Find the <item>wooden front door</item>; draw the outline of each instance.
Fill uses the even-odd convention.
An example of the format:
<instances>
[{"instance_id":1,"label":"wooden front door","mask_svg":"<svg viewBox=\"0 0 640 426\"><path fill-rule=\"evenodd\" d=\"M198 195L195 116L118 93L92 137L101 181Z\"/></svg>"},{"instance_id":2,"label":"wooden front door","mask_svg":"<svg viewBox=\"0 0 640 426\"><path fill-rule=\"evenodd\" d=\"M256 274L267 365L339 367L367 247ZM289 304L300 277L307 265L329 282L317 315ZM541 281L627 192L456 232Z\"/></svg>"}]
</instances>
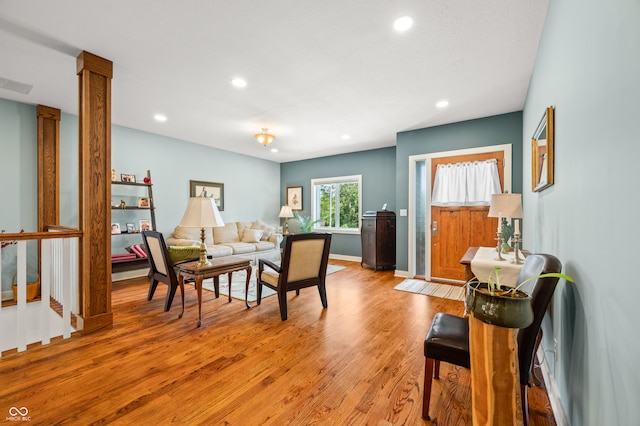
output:
<instances>
[{"instance_id":1,"label":"wooden front door","mask_svg":"<svg viewBox=\"0 0 640 426\"><path fill-rule=\"evenodd\" d=\"M447 207L431 206L431 279L435 281L439 279L465 281L464 266L458 263L468 248L472 246L494 246L497 226L497 218L487 218L489 206L465 206ZM432 159L432 171L431 182L432 190L437 165L471 161L480 161L495 158L497 162L501 188L504 188L504 156L502 151L497 152Z\"/></svg>"}]
</instances>

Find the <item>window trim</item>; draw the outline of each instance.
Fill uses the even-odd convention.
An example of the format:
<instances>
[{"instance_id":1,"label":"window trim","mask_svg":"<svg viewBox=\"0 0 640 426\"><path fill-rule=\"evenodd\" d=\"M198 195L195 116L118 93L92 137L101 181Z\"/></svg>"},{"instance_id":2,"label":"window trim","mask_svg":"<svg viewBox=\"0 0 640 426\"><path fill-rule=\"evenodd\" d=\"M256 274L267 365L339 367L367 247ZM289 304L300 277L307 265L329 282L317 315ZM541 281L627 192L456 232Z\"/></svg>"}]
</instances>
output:
<instances>
[{"instance_id":1,"label":"window trim","mask_svg":"<svg viewBox=\"0 0 640 426\"><path fill-rule=\"evenodd\" d=\"M317 196L316 186L324 184L345 183L354 182L358 184L358 228L346 228L322 227L315 224L314 225L313 229L319 231L326 231L339 234L360 234L362 215L362 194L363 190L362 183L362 175L350 175L345 176L311 179L311 216L314 221L318 219Z\"/></svg>"}]
</instances>

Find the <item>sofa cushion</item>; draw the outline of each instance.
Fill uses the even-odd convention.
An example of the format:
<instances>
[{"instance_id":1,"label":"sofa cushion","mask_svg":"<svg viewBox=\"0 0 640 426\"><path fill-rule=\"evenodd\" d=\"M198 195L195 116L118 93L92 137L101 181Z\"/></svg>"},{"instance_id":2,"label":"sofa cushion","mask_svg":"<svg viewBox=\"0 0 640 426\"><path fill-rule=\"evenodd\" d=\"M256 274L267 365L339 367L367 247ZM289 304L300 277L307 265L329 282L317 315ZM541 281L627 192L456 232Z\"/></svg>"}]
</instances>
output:
<instances>
[{"instance_id":1,"label":"sofa cushion","mask_svg":"<svg viewBox=\"0 0 640 426\"><path fill-rule=\"evenodd\" d=\"M247 243L259 243L264 232L263 230L259 229L243 229L243 235L241 241Z\"/></svg>"},{"instance_id":2,"label":"sofa cushion","mask_svg":"<svg viewBox=\"0 0 640 426\"><path fill-rule=\"evenodd\" d=\"M238 230L239 240L242 241L244 235L244 231L247 229L251 229L253 222L236 222L237 228Z\"/></svg>"},{"instance_id":3,"label":"sofa cushion","mask_svg":"<svg viewBox=\"0 0 640 426\"><path fill-rule=\"evenodd\" d=\"M256 229L262 229L264 232L261 238L262 241L268 241L271 236L275 231L275 227L274 227L263 222L259 220L256 220L251 228Z\"/></svg>"},{"instance_id":4,"label":"sofa cushion","mask_svg":"<svg viewBox=\"0 0 640 426\"><path fill-rule=\"evenodd\" d=\"M225 245L207 245L206 250L207 248L207 254L210 255L215 258L217 257L230 256L234 253L232 248Z\"/></svg>"},{"instance_id":5,"label":"sofa cushion","mask_svg":"<svg viewBox=\"0 0 640 426\"><path fill-rule=\"evenodd\" d=\"M201 241L201 228L196 228L176 226L173 234L173 238L180 239ZM214 239L211 232L211 228L205 228L205 244L213 244Z\"/></svg>"},{"instance_id":6,"label":"sofa cushion","mask_svg":"<svg viewBox=\"0 0 640 426\"><path fill-rule=\"evenodd\" d=\"M276 245L274 243L265 241L261 241L253 244L255 246L257 251L262 251L271 250L275 249Z\"/></svg>"},{"instance_id":7,"label":"sofa cushion","mask_svg":"<svg viewBox=\"0 0 640 426\"><path fill-rule=\"evenodd\" d=\"M228 223L221 227L213 227L213 241L215 241L215 244L221 244L235 242L239 242L240 240L237 227L236 222Z\"/></svg>"},{"instance_id":8,"label":"sofa cushion","mask_svg":"<svg viewBox=\"0 0 640 426\"><path fill-rule=\"evenodd\" d=\"M256 249L255 244L246 243L240 242L235 242L231 243L225 243L224 245L232 249L234 255L239 254L251 253L256 251Z\"/></svg>"}]
</instances>

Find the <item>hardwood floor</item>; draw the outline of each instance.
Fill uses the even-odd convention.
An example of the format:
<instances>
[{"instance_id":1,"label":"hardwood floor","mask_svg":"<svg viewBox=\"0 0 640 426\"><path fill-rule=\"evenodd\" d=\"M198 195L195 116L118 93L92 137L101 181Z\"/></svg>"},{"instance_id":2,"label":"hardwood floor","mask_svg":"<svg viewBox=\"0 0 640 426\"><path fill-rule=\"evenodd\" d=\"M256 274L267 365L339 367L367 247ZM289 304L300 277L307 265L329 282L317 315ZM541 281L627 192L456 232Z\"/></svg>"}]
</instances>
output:
<instances>
[{"instance_id":1,"label":"hardwood floor","mask_svg":"<svg viewBox=\"0 0 640 426\"><path fill-rule=\"evenodd\" d=\"M276 297L263 298L262 305L246 309L242 300L215 299L212 292L203 291L203 327L197 328L197 297L193 288L186 288L186 315L179 320L180 297L178 292L170 312L162 312L166 286L160 285L153 301L146 302L148 283L141 279L115 283L112 295L115 328L87 336L53 340L49 346L34 345L25 352L6 351L0 359L0 418L8 416L11 407L27 407L32 424L127 424L156 425L172 423L219 425L282 425L286 424L359 425L471 425L470 371L443 363L440 380L435 380L432 395L432 423L422 420L423 341L435 312L463 313L462 303L393 290L402 278L394 277L392 271L378 272L360 268L358 263L330 260L348 268L327 277L328 308L323 311L317 289L302 289L300 296L289 295L289 320L281 322ZM529 390L531 425L555 425L546 394L542 389Z\"/></svg>"}]
</instances>

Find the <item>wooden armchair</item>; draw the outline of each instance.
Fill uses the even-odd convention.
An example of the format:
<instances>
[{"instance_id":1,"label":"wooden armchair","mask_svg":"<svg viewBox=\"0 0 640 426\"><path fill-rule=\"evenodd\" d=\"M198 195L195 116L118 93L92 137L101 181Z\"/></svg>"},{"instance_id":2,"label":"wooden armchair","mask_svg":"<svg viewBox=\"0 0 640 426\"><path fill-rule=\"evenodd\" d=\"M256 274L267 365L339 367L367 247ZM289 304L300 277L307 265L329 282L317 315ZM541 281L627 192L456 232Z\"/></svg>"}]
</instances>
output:
<instances>
[{"instance_id":1,"label":"wooden armchair","mask_svg":"<svg viewBox=\"0 0 640 426\"><path fill-rule=\"evenodd\" d=\"M280 266L264 259L259 259L257 275L257 304L260 306L263 286L269 287L277 292L282 321L287 320L287 292L294 290L299 294L300 289L317 285L323 307L327 308L327 301L325 281L331 240L331 233L308 233L306 234L293 234L286 236L284 250Z\"/></svg>"}]
</instances>

